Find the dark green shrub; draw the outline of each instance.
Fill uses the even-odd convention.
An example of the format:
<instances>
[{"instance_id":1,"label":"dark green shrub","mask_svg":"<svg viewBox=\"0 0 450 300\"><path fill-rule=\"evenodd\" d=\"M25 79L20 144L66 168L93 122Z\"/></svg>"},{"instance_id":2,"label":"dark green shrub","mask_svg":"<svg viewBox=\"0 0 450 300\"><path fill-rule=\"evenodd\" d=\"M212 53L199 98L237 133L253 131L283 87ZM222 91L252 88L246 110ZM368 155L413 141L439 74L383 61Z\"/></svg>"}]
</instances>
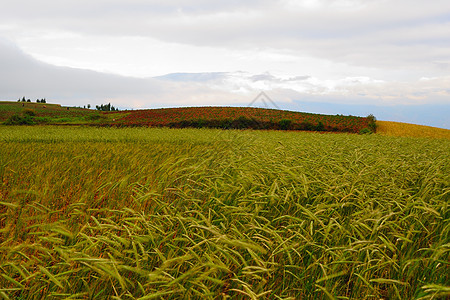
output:
<instances>
[{"instance_id":1,"label":"dark green shrub","mask_svg":"<svg viewBox=\"0 0 450 300\"><path fill-rule=\"evenodd\" d=\"M232 121L228 119L223 119L225 120L221 120L220 123L219 127L223 129L227 129L231 128L232 124Z\"/></svg>"},{"instance_id":2,"label":"dark green shrub","mask_svg":"<svg viewBox=\"0 0 450 300\"><path fill-rule=\"evenodd\" d=\"M299 130L303 130L310 131L314 129L314 125L313 125L309 122L305 121L299 124Z\"/></svg>"},{"instance_id":3,"label":"dark green shrub","mask_svg":"<svg viewBox=\"0 0 450 300\"><path fill-rule=\"evenodd\" d=\"M318 131L325 131L325 127L323 123L320 121L319 122L316 127L315 129Z\"/></svg>"},{"instance_id":4,"label":"dark green shrub","mask_svg":"<svg viewBox=\"0 0 450 300\"><path fill-rule=\"evenodd\" d=\"M287 119L283 119L279 121L279 125L281 130L289 130L293 128L291 128L292 126L292 120Z\"/></svg>"},{"instance_id":5,"label":"dark green shrub","mask_svg":"<svg viewBox=\"0 0 450 300\"><path fill-rule=\"evenodd\" d=\"M192 123L192 127L197 128L202 128L206 126L207 124L206 120L200 119L196 119L198 120L193 120Z\"/></svg>"},{"instance_id":6,"label":"dark green shrub","mask_svg":"<svg viewBox=\"0 0 450 300\"><path fill-rule=\"evenodd\" d=\"M252 120L243 116L240 116L240 117L232 121L232 128L237 129L241 129L250 128L252 121Z\"/></svg>"}]
</instances>

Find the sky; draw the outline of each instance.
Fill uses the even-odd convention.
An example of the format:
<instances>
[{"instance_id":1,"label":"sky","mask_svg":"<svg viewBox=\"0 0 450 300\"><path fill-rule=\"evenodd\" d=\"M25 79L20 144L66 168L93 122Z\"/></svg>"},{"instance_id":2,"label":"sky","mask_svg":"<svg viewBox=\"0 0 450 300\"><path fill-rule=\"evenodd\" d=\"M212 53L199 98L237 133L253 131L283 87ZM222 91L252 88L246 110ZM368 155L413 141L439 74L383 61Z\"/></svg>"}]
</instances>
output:
<instances>
[{"instance_id":1,"label":"sky","mask_svg":"<svg viewBox=\"0 0 450 300\"><path fill-rule=\"evenodd\" d=\"M110 102L121 109L129 109L186 106L247 106L262 90L282 109L330 114L375 115L378 119L428 125L450 129L450 22L450 1L446 0L210 0L64 0L3 0L0 12L0 100L14 100L23 97L74 106L95 105Z\"/></svg>"}]
</instances>

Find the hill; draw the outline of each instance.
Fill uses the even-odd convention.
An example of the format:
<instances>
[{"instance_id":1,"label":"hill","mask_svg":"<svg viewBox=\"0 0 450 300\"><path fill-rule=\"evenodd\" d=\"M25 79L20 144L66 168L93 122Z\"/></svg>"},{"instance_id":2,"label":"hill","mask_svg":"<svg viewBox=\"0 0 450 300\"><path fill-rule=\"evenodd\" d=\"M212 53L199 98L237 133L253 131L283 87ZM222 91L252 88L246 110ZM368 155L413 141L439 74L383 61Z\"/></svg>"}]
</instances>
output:
<instances>
[{"instance_id":1,"label":"hill","mask_svg":"<svg viewBox=\"0 0 450 300\"><path fill-rule=\"evenodd\" d=\"M191 127L200 128L247 129L299 130L314 131L343 132L358 133L362 131L366 132L374 128L373 119L366 117L335 115L326 115L250 107L191 107L154 109L108 112L101 112L89 109L70 107L61 107L60 105L25 102L0 102L0 122L5 122L14 115L26 114L33 117L23 124L60 124L110 126L143 126L180 128Z\"/></svg>"},{"instance_id":2,"label":"hill","mask_svg":"<svg viewBox=\"0 0 450 300\"><path fill-rule=\"evenodd\" d=\"M357 133L366 128L370 127L370 119L365 117L346 116L338 115L324 115L263 108L247 107L184 107L182 108L172 108L141 110L134 111L122 118L115 118L117 125L136 126L145 125L150 126L179 128L190 127L199 127L233 129L243 129L247 128L256 129L293 130L325 131L338 132L350 132Z\"/></svg>"},{"instance_id":3,"label":"hill","mask_svg":"<svg viewBox=\"0 0 450 300\"><path fill-rule=\"evenodd\" d=\"M248 107L193 107L152 109L108 112L76 107L64 107L58 104L26 102L0 101L0 124L5 122L15 114L22 115L26 112L33 114L32 118L33 124L68 125L119 126L140 126L180 128L189 127L202 127L231 129L235 128L240 129L246 128L261 129L322 131L359 133L365 128L369 127L370 121L367 117L361 117L337 115L326 115L271 109ZM424 137L450 139L450 130L427 126L396 122L378 120L376 132L382 135L391 136Z\"/></svg>"}]
</instances>

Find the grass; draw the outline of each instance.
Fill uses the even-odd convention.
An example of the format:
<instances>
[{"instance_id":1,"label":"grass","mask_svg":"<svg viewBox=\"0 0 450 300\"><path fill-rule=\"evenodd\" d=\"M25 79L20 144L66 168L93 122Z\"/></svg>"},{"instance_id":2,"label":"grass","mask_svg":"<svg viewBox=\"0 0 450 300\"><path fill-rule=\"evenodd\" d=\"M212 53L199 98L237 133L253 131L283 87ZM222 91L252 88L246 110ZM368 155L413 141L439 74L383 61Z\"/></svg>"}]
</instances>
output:
<instances>
[{"instance_id":1,"label":"grass","mask_svg":"<svg viewBox=\"0 0 450 300\"><path fill-rule=\"evenodd\" d=\"M31 111L34 113L33 119L34 123L41 124L66 125L87 125L110 124L115 117L123 117L128 114L124 112L120 112L115 116L89 109L74 107L63 107L58 104L27 102L21 103L23 102L0 101L0 123L7 121L12 115L23 115L24 112Z\"/></svg>"},{"instance_id":2,"label":"grass","mask_svg":"<svg viewBox=\"0 0 450 300\"><path fill-rule=\"evenodd\" d=\"M12 299L72 298L157 299L215 299L219 298L262 299L441 299L449 296L449 222L450 142L446 140L389 137L376 135L324 134L293 132L181 129L50 127L0 127L0 296Z\"/></svg>"},{"instance_id":3,"label":"grass","mask_svg":"<svg viewBox=\"0 0 450 300\"><path fill-rule=\"evenodd\" d=\"M377 133L382 135L393 136L423 137L437 138L444 139L450 139L450 130L446 129L420 125L396 122L386 121L377 121Z\"/></svg>"}]
</instances>

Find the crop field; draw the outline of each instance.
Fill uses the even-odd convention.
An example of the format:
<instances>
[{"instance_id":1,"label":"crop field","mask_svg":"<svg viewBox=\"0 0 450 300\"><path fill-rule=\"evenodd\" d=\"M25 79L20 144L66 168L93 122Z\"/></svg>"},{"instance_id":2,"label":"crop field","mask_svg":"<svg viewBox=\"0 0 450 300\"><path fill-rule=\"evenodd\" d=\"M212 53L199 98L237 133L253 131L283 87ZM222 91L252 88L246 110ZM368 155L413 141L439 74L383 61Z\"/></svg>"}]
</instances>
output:
<instances>
[{"instance_id":1,"label":"crop field","mask_svg":"<svg viewBox=\"0 0 450 300\"><path fill-rule=\"evenodd\" d=\"M267 109L251 107L183 107L181 108L168 108L144 110L136 110L121 118L116 118L114 123L117 125L123 125L127 126L140 125L178 127L197 127L236 128L271 129L332 131L349 132L357 133L366 128L370 127L370 120L365 117L348 116L338 115L326 115L289 111L274 109ZM113 115L121 113L116 112L112 112Z\"/></svg>"},{"instance_id":2,"label":"crop field","mask_svg":"<svg viewBox=\"0 0 450 300\"><path fill-rule=\"evenodd\" d=\"M399 136L422 137L426 137L446 139L450 139L450 130L446 129L427 126L411 124L395 122L385 121L377 121L377 133L382 134L380 135Z\"/></svg>"},{"instance_id":3,"label":"crop field","mask_svg":"<svg viewBox=\"0 0 450 300\"><path fill-rule=\"evenodd\" d=\"M351 299L448 299L450 295L450 200L450 140L349 134L322 134L305 132L201 129L63 127L39 126L0 126L0 297L7 299Z\"/></svg>"}]
</instances>

